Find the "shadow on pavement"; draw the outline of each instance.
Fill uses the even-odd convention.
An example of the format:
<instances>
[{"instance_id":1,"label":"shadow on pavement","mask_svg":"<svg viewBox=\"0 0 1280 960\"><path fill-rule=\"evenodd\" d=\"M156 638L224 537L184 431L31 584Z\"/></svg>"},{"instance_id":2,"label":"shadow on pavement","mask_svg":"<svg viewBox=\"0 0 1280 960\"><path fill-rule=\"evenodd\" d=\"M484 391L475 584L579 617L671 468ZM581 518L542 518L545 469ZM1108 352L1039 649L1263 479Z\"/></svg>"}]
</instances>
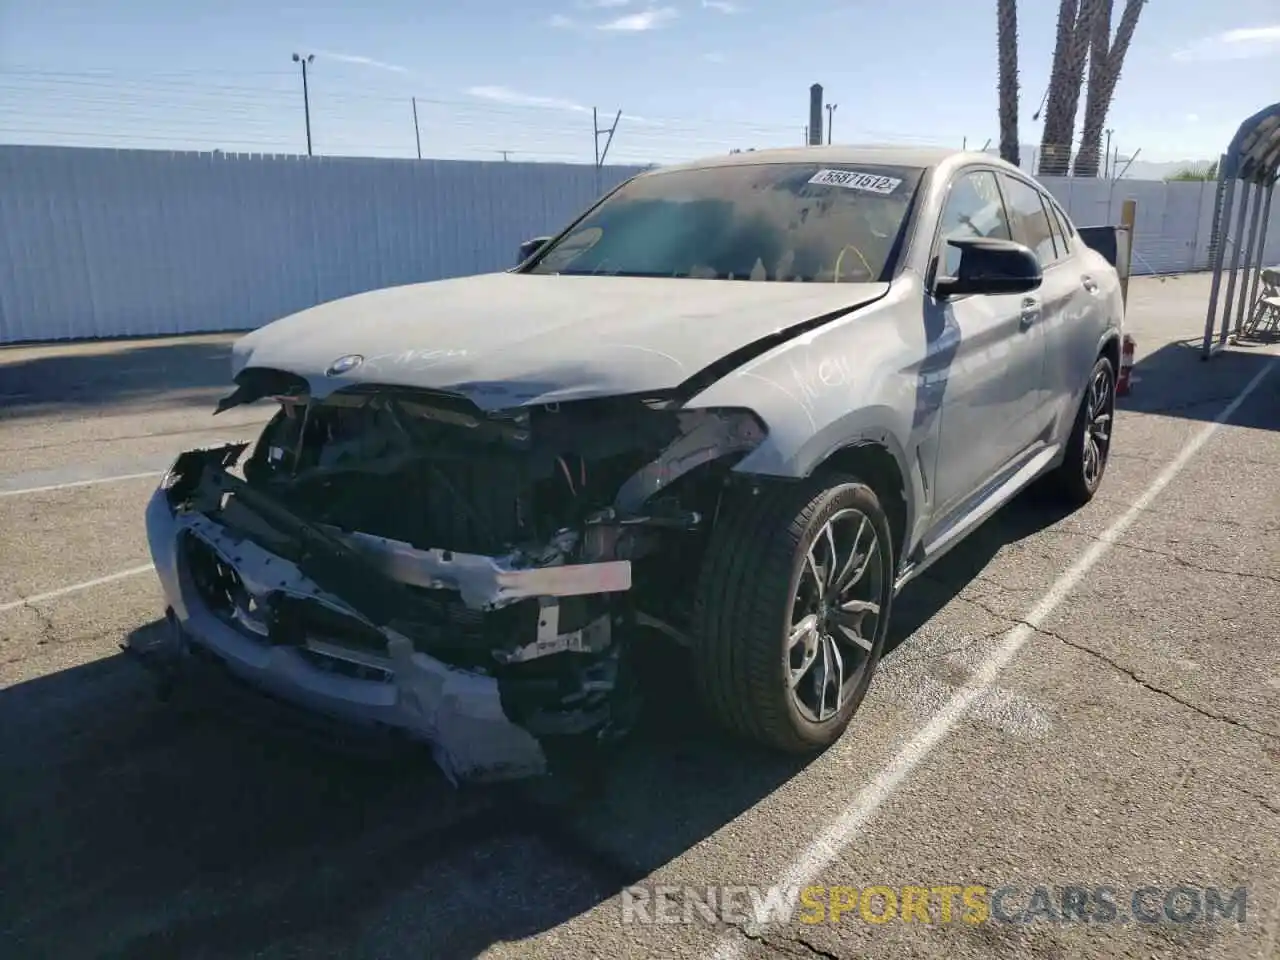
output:
<instances>
[{"instance_id":1,"label":"shadow on pavement","mask_svg":"<svg viewBox=\"0 0 1280 960\"><path fill-rule=\"evenodd\" d=\"M237 334L140 341L111 341L51 346L16 346L0 348L0 417L7 419L29 416L99 411L105 406L158 402L174 406L193 405L212 409L218 398L230 392L230 347Z\"/></svg>"},{"instance_id":2,"label":"shadow on pavement","mask_svg":"<svg viewBox=\"0 0 1280 960\"><path fill-rule=\"evenodd\" d=\"M700 713L681 654L663 650L648 666L661 671L639 732L577 794L553 800L527 784L454 790L424 756L407 765L359 761L154 699L150 678L120 655L0 691L0 933L0 954L11 956L224 957L471 957L495 943L536 935L599 906L724 827L800 772L805 762L757 751L719 736ZM900 597L890 647L895 649L977 575L1001 548L1060 519L1032 492L1011 503Z\"/></svg>"},{"instance_id":3,"label":"shadow on pavement","mask_svg":"<svg viewBox=\"0 0 1280 960\"><path fill-rule=\"evenodd\" d=\"M1121 410L1200 421L1212 421L1265 366L1276 361L1276 354L1255 343L1239 343L1208 361L1201 360L1201 339L1173 341L1137 362L1133 370L1133 389L1130 396L1117 399ZM1232 425L1268 430L1280 430L1280 376L1273 374L1258 387L1259 395L1269 395L1273 402L1253 402L1242 405L1232 418Z\"/></svg>"}]
</instances>

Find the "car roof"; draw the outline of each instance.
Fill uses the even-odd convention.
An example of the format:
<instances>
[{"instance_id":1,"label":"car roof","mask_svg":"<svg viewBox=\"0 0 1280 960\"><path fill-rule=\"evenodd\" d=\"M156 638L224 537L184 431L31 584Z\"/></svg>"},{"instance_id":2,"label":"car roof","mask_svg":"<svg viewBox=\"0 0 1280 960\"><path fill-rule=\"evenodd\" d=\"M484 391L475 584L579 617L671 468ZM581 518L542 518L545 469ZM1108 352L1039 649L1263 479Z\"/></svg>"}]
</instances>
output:
<instances>
[{"instance_id":1,"label":"car roof","mask_svg":"<svg viewBox=\"0 0 1280 960\"><path fill-rule=\"evenodd\" d=\"M942 147L886 145L818 145L747 151L699 159L675 165L659 167L646 173L652 175L683 170L692 170L743 165L786 163L854 165L858 164L912 167L930 169L945 165L951 166L969 162L987 163L1012 170L1017 169L992 154L965 151Z\"/></svg>"}]
</instances>

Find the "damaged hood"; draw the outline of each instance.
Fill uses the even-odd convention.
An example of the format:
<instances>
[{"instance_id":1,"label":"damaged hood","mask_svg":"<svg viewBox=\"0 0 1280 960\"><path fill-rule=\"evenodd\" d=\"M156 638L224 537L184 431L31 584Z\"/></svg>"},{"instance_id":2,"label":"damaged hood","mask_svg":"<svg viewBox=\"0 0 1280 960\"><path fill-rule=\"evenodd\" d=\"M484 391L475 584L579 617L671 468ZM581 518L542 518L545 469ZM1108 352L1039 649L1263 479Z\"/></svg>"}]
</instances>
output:
<instances>
[{"instance_id":1,"label":"damaged hood","mask_svg":"<svg viewBox=\"0 0 1280 960\"><path fill-rule=\"evenodd\" d=\"M719 359L796 325L847 312L882 297L890 287L884 283L798 283L498 273L382 289L322 304L270 324L240 339L233 349L233 376L248 368L279 369L306 379L315 398L360 383L454 392L487 409L673 389Z\"/></svg>"}]
</instances>

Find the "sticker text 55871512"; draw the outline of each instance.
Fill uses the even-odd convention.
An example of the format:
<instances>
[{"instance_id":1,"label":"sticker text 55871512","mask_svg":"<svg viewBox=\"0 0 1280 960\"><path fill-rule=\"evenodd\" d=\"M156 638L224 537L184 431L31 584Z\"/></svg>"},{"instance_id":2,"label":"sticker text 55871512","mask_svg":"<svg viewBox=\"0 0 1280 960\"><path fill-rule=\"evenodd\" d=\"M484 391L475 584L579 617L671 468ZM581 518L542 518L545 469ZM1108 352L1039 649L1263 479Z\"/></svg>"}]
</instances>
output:
<instances>
[{"instance_id":1,"label":"sticker text 55871512","mask_svg":"<svg viewBox=\"0 0 1280 960\"><path fill-rule=\"evenodd\" d=\"M902 183L901 179L849 170L821 169L807 182L814 184L837 186L882 195L889 195Z\"/></svg>"}]
</instances>

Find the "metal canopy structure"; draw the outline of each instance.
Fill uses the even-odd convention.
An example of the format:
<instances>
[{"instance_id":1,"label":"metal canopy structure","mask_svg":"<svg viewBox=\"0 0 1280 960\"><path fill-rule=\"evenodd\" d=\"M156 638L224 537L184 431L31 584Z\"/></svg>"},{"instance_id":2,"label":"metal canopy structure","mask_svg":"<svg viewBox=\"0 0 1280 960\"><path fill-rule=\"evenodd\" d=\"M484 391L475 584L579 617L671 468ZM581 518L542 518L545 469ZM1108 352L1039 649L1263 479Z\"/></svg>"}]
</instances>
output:
<instances>
[{"instance_id":1,"label":"metal canopy structure","mask_svg":"<svg viewBox=\"0 0 1280 960\"><path fill-rule=\"evenodd\" d=\"M1204 332L1203 358L1207 360L1222 350L1240 330L1245 318L1245 310L1253 308L1262 269L1273 194L1280 166L1280 103L1275 103L1252 116L1242 123L1219 162L1217 194L1211 237L1210 264L1213 276ZM1216 343L1214 331L1228 245L1231 249L1229 273ZM1234 231L1229 231L1233 215L1235 219Z\"/></svg>"}]
</instances>

